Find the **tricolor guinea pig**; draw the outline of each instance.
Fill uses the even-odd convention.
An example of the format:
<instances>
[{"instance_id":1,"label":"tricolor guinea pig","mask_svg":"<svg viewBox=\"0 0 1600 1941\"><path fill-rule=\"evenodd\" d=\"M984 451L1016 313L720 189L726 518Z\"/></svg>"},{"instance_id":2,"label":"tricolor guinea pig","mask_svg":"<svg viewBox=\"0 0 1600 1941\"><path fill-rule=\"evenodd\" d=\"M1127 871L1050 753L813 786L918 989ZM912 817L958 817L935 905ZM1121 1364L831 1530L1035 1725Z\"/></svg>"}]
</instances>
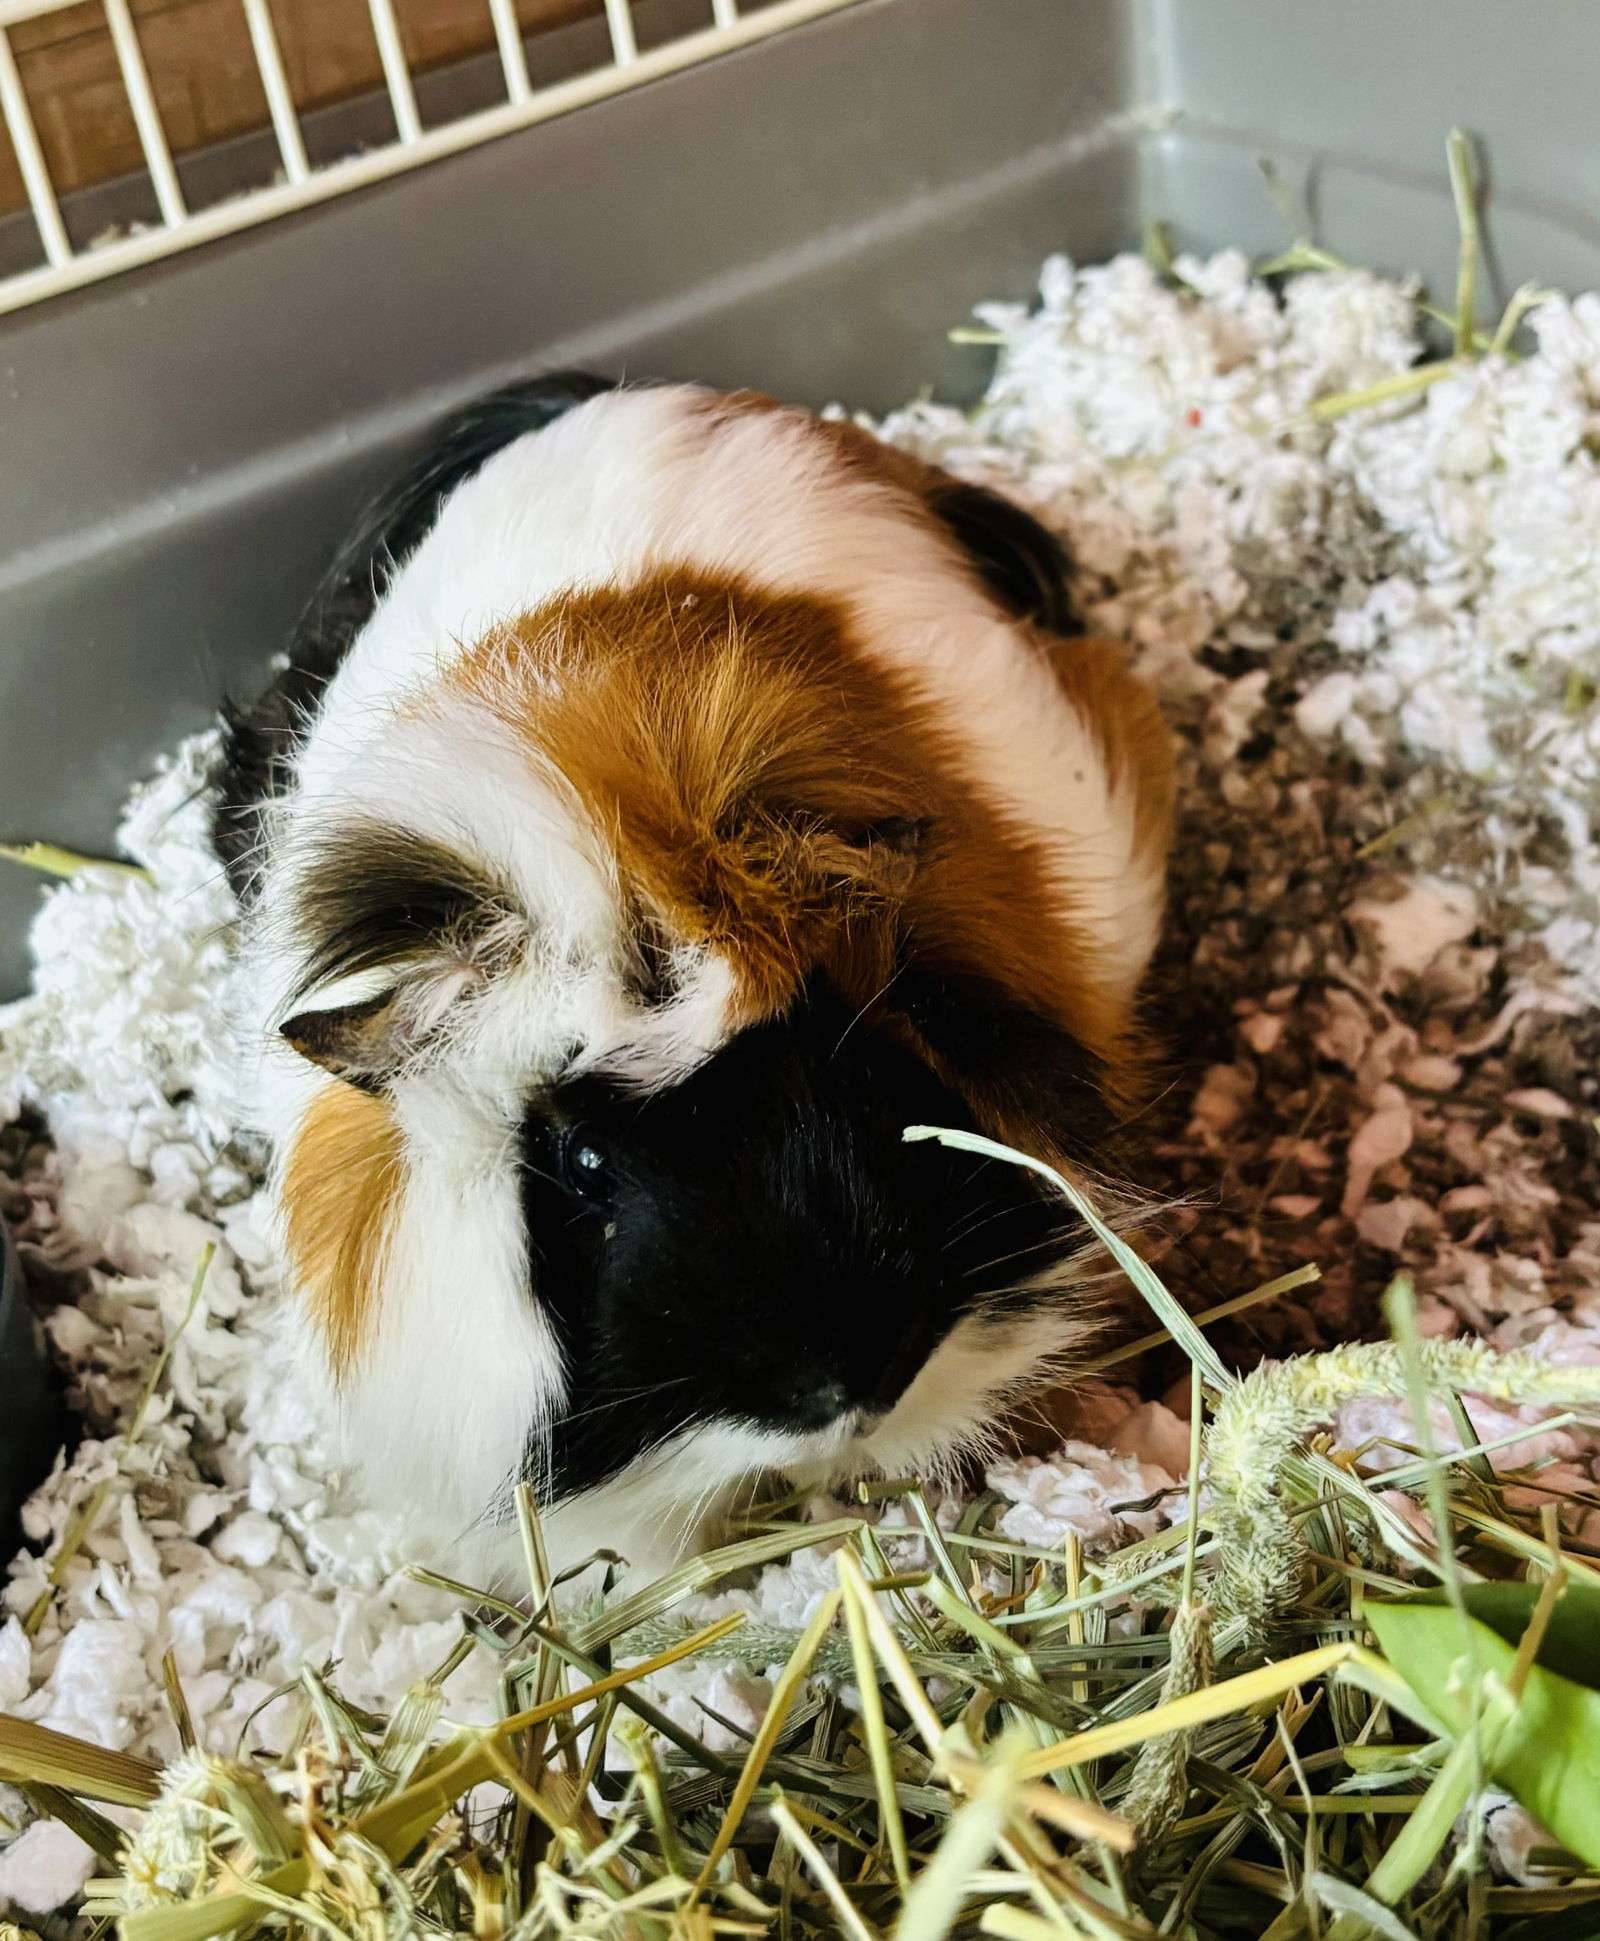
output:
<instances>
[{"instance_id":1,"label":"tricolor guinea pig","mask_svg":"<svg viewBox=\"0 0 1600 1941\"><path fill-rule=\"evenodd\" d=\"M605 1547L653 1570L698 1542L751 1477L776 1468L816 1481L948 1470L1026 1390L1059 1378L1086 1326L1084 1236L1028 1172L901 1134L914 1122L976 1129L1069 1165L1098 1166L1137 1062L1136 990L1158 931L1171 803L1170 748L1154 704L1112 644L1073 635L1059 545L1019 509L843 426L753 395L557 378L510 388L457 417L344 553L273 690L231 719L216 794L216 841L245 909L239 983L252 1111L273 1152L272 1193L307 1335L332 1378L350 1450L375 1488L450 1535L506 1531L520 1480L533 1485L558 1567Z\"/></svg>"}]
</instances>

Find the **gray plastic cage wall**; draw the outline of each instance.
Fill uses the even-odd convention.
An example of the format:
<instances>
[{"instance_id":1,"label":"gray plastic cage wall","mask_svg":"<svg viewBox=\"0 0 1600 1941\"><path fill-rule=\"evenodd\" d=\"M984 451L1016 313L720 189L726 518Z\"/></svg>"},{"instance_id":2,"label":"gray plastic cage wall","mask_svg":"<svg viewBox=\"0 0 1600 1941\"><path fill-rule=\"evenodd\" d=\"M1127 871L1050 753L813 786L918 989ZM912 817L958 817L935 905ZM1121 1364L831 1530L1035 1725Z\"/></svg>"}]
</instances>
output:
<instances>
[{"instance_id":1,"label":"gray plastic cage wall","mask_svg":"<svg viewBox=\"0 0 1600 1941\"><path fill-rule=\"evenodd\" d=\"M1256 162L1272 155L1330 246L1377 266L1449 278L1454 234L1442 152L1449 124L1472 129L1490 160L1489 229L1496 280L1600 285L1600 125L1591 108L1600 66L1600 11L1588 0L1339 0L607 0L608 57L578 82L521 92L507 0L484 0L500 32L493 74L426 77L426 94L385 57L386 88L333 142L361 150L337 182L296 176L292 104L272 103L281 182L221 216L245 149L170 159L139 100L148 178L60 199L34 176L31 212L0 223L0 514L0 835L105 851L124 790L162 747L205 722L223 693L258 683L360 499L437 411L512 374L559 363L758 386L803 401L883 408L927 385L962 400L982 387L987 353L950 344L946 332L984 295L1023 295L1050 249L1089 259L1138 242L1146 219L1161 218L1181 246L1274 250L1287 239ZM0 995L21 987L36 883L0 865ZM156 220L86 267L72 251L154 191ZM22 161L12 64L0 45L0 102ZM0 28L42 11L52 0L0 0ZM133 31L124 0L107 0L109 24ZM137 43L118 54L136 98Z\"/></svg>"}]
</instances>

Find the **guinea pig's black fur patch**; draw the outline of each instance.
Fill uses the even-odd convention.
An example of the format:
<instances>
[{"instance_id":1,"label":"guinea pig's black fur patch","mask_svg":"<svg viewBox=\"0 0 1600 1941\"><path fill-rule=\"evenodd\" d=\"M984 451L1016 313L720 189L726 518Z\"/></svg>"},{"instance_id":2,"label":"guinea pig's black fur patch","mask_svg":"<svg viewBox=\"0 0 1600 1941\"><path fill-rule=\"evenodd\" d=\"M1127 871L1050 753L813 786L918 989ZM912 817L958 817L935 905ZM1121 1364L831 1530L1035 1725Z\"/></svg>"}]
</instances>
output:
<instances>
[{"instance_id":1,"label":"guinea pig's black fur patch","mask_svg":"<svg viewBox=\"0 0 1600 1941\"><path fill-rule=\"evenodd\" d=\"M506 914L513 902L509 892L486 870L449 846L376 820L347 824L328 839L301 874L298 913L305 967L295 995L302 998L325 982L401 962L420 953L462 946Z\"/></svg>"},{"instance_id":2,"label":"guinea pig's black fur patch","mask_svg":"<svg viewBox=\"0 0 1600 1941\"><path fill-rule=\"evenodd\" d=\"M1063 543L1011 499L964 480L942 478L927 494L927 506L957 541L991 591L1013 612L1058 635L1075 635L1085 631L1070 592L1071 563Z\"/></svg>"},{"instance_id":3,"label":"guinea pig's black fur patch","mask_svg":"<svg viewBox=\"0 0 1600 1941\"><path fill-rule=\"evenodd\" d=\"M981 1310L1005 1319L1039 1303L1014 1291L1062 1253L1071 1225L1022 1170L930 1143L905 1144L901 1133L914 1122L970 1127L968 1111L913 1053L861 1023L827 995L813 995L783 1017L746 1029L684 1081L650 1096L601 1076L564 1081L530 1107L524 1126L524 1199L531 1247L532 1293L550 1312L565 1353L567 1409L553 1428L551 1491L558 1497L598 1484L684 1430L713 1421L793 1433L886 1414L959 1318Z\"/></svg>"}]
</instances>

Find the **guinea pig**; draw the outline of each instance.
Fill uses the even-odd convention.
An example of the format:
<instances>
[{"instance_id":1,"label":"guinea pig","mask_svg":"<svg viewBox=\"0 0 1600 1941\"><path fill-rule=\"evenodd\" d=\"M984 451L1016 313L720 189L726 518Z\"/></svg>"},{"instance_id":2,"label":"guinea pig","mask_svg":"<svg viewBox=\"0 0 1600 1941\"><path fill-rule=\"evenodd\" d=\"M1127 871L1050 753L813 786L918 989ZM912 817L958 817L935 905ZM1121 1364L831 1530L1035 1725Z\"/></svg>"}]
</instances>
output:
<instances>
[{"instance_id":1,"label":"guinea pig","mask_svg":"<svg viewBox=\"0 0 1600 1941\"><path fill-rule=\"evenodd\" d=\"M839 424L752 395L562 376L508 388L453 419L342 554L271 692L229 718L215 789L214 840L242 901L239 1003L250 1114L272 1149L270 1188L299 1312L368 1485L450 1538L501 1541L528 1481L558 1569L604 1548L654 1571L706 1538L741 1487L775 1469L821 1484L873 1473L937 1475L982 1445L1007 1405L1068 1369L1088 1312L1085 1236L1029 1172L902 1134L915 1122L979 1130L1067 1166L1097 1167L1141 1057L1136 993L1159 927L1173 791L1169 737L1118 647L1075 629L1060 545L1016 506Z\"/></svg>"}]
</instances>

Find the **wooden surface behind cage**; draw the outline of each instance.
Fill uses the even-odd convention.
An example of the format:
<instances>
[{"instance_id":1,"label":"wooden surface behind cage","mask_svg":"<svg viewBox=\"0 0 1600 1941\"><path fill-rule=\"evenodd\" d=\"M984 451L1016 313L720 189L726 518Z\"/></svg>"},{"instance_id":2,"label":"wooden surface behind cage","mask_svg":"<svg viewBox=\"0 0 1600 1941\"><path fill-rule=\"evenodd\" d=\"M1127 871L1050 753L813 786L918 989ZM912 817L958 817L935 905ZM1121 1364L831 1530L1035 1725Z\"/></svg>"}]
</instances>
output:
<instances>
[{"instance_id":1,"label":"wooden surface behind cage","mask_svg":"<svg viewBox=\"0 0 1600 1941\"><path fill-rule=\"evenodd\" d=\"M60 195L142 169L145 163L101 0L88 0L11 27L10 39L52 180ZM240 0L132 0L132 10L167 140L178 155L270 126L268 109ZM384 87L383 72L367 0L271 0L271 11L294 101L302 113ZM395 0L407 62L415 75L495 48L494 32L487 0ZM603 0L516 0L517 22L527 34L603 13ZM22 178L8 140L0 127L0 214L27 207Z\"/></svg>"}]
</instances>

